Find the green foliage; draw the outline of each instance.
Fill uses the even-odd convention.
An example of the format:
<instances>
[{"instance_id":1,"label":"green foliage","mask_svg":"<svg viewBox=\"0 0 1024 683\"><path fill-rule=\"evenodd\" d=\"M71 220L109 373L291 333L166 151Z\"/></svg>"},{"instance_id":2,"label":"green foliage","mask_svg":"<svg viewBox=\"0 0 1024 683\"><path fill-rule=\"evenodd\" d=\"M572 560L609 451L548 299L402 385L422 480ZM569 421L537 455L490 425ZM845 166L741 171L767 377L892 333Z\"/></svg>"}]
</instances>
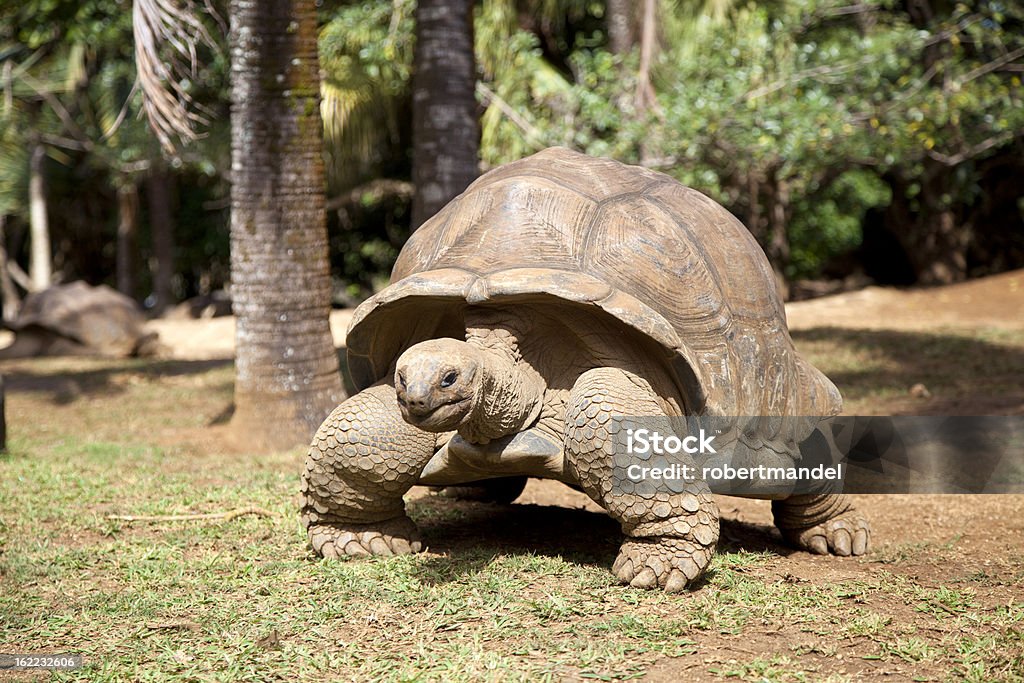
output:
<instances>
[{"instance_id":1,"label":"green foliage","mask_svg":"<svg viewBox=\"0 0 1024 683\"><path fill-rule=\"evenodd\" d=\"M968 3L929 1L931 18L924 20L894 0L773 0L769 2L662 0L658 7L658 43L651 75L657 102L647 109L636 106L639 54L613 55L608 50L602 0L479 0L474 15L484 169L557 145L657 168L717 199L745 222L787 277L814 277L831 258L857 247L866 212L899 201L925 226L930 212L954 207L963 222L968 208L982 205L988 159L1020 144L1024 126L1024 91L1020 84L1024 37L1024 6L997 0ZM140 112L132 50L131 17L123 0L28 0L0 7L0 183L0 205L15 241L23 230L27 193L27 152L34 135L47 144L55 191L74 190L89 197L51 203L56 245L81 239L82 226L62 235L65 226L92 220L101 245L112 241L116 215L112 192L120 183L141 181L152 163L168 163L179 175L183 208L179 258L188 293L202 281L219 287L227 269L226 177L229 156L227 53L203 55L187 92L210 109L207 136L173 160L164 160ZM407 180L410 175L411 87L415 0L341 0L321 6L322 103L329 197L340 197L375 179ZM378 284L408 235L406 196L371 193L331 214L332 265L344 288L359 296ZM112 252L107 244L99 257L112 274ZM778 216L784 216L784 245L776 239Z\"/></svg>"},{"instance_id":2,"label":"green foliage","mask_svg":"<svg viewBox=\"0 0 1024 683\"><path fill-rule=\"evenodd\" d=\"M322 93L329 195L341 194L376 177L409 178L411 91L414 36L414 0L378 1L342 5L331 15L320 34L319 45L323 72ZM484 0L477 8L475 18L476 56L480 77L478 92L483 105L481 155L485 167L513 160L552 145L571 144L571 138L550 135L532 125L533 109L551 107L554 114L571 92L571 82L543 56L538 36L520 27L517 4L506 0ZM338 220L330 219L333 269L348 297L358 297L382 283L408 234L408 201L399 197L386 197L344 209ZM575 0L535 0L528 11L551 30L562 30L570 19L598 11L594 4Z\"/></svg>"},{"instance_id":3,"label":"green foliage","mask_svg":"<svg viewBox=\"0 0 1024 683\"><path fill-rule=\"evenodd\" d=\"M484 0L476 6L475 27L482 119L481 159L488 168L555 144L658 168L721 201L749 226L787 277L814 277L829 259L858 247L864 214L893 200L887 177L892 172L911 179L909 193L920 192L927 163L954 169L940 194L945 205L969 206L978 200L979 184L973 161L1012 143L1024 130L1024 105L1019 74L1024 22L1020 5L994 2L932 6L934 19L918 23L902 5L885 0L854 3L844 0L785 0L741 3L664 1L659 5L658 50L652 74L657 105L643 112L636 107L638 52L620 57L609 54L600 22L603 2L536 0L524 4L506 0ZM349 108L365 113L342 120L330 154L352 147L344 136L365 141L360 152L347 158L369 158L407 105L413 25L411 0L395 3L380 0L342 8L321 39L330 86L348 80ZM772 215L785 217L782 245L773 235ZM911 211L929 209L910 195Z\"/></svg>"},{"instance_id":4,"label":"green foliage","mask_svg":"<svg viewBox=\"0 0 1024 683\"><path fill-rule=\"evenodd\" d=\"M791 247L790 273L799 276L812 276L819 273L830 257L846 253L856 248L860 241L862 223L868 208L887 205L891 199L891 190L875 173L862 169L854 169L844 173L818 193L801 196L795 200L788 228Z\"/></svg>"},{"instance_id":5,"label":"green foliage","mask_svg":"<svg viewBox=\"0 0 1024 683\"><path fill-rule=\"evenodd\" d=\"M852 4L837 0L791 0L736 6L723 21L709 13L694 16L681 4L664 3L660 25L662 47L653 75L658 106L640 113L634 105L636 55L619 60L600 48L581 47L570 56L575 82L553 102L526 97L515 104L533 114L532 123L547 140L557 140L583 151L656 167L703 191L732 209L767 246L769 242L768 214L778 207L786 217L790 253L768 251L789 277L812 276L829 257L857 246L861 220L868 208L887 205L891 195L880 179L894 168L912 177L922 176L925 161L957 168L943 201L964 206L975 200L978 189L969 163L1018 138L1024 130L1024 95L1018 77L1022 45L1022 8L994 3L962 4L929 26L916 26L909 15L885 2Z\"/></svg>"},{"instance_id":6,"label":"green foliage","mask_svg":"<svg viewBox=\"0 0 1024 683\"><path fill-rule=\"evenodd\" d=\"M545 120L568 115L571 109L565 105L571 99L571 83L543 55L538 36L519 27L516 4L505 0L483 0L475 19L476 56L481 76L477 90L486 108L481 118L481 158L485 166L493 166L525 156L550 146L569 144L569 140ZM582 3L566 2L566 8L551 0L538 0L539 8L549 22L564 21L565 13L579 13L583 11Z\"/></svg>"},{"instance_id":7,"label":"green foliage","mask_svg":"<svg viewBox=\"0 0 1024 683\"><path fill-rule=\"evenodd\" d=\"M26 208L28 192L29 151L24 144L18 122L12 112L4 112L0 117L0 214L5 215L20 213Z\"/></svg>"},{"instance_id":8,"label":"green foliage","mask_svg":"<svg viewBox=\"0 0 1024 683\"><path fill-rule=\"evenodd\" d=\"M339 7L328 19L320 33L319 46L322 72L321 90L329 196L343 195L373 178L409 178L408 153L410 142L410 91L414 36L414 0L397 0L393 2L362 2ZM342 302L353 303L385 282L399 249L409 235L408 201L396 196L371 197L328 214L332 274L337 278Z\"/></svg>"},{"instance_id":9,"label":"green foliage","mask_svg":"<svg viewBox=\"0 0 1024 683\"><path fill-rule=\"evenodd\" d=\"M414 28L413 17L414 0L398 0L394 2L367 2L341 7L322 29L319 40L321 65L324 75L321 86L328 180L331 191L338 192L390 170L394 165L394 157L402 155L401 144L409 137L401 130L408 124L401 118L408 109L408 91L411 75Z\"/></svg>"},{"instance_id":10,"label":"green foliage","mask_svg":"<svg viewBox=\"0 0 1024 683\"><path fill-rule=\"evenodd\" d=\"M385 285L400 248L409 237L409 205L405 200L392 197L382 198L368 197L356 205L339 212L344 220L330 221L329 237L332 273L338 281L339 296L336 302L352 306L371 292L381 289Z\"/></svg>"},{"instance_id":11,"label":"green foliage","mask_svg":"<svg viewBox=\"0 0 1024 683\"><path fill-rule=\"evenodd\" d=\"M38 142L44 144L51 161L47 166L50 223L57 264L65 278L84 277L94 282L112 280L117 210L114 191L123 184L142 184L153 166L167 165L206 187L228 167L227 55L204 54L186 89L206 104L211 122L205 139L174 159L165 159L142 113L142 97L137 88L130 6L117 0L70 2L63 0L29 0L23 3L5 3L0 10L0 69L4 75L0 113L0 212L14 218L9 223L13 244L21 244L27 218L28 150ZM180 229L179 260L204 271L207 282L213 272L226 274L227 246L225 217L202 210ZM182 193L185 203L196 197L214 199L201 187L191 186ZM199 282L191 279L185 266L182 293L188 295ZM149 257L146 232L142 230L140 264ZM221 184L214 195L227 192ZM144 285L147 273L140 273Z\"/></svg>"}]
</instances>

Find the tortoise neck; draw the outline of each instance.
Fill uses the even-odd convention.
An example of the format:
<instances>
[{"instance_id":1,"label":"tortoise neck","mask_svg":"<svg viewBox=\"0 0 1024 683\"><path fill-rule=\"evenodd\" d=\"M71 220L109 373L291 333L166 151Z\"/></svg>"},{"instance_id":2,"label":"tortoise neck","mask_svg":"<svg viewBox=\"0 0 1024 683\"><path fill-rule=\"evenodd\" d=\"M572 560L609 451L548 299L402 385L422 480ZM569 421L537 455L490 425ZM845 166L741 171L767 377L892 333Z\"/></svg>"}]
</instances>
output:
<instances>
[{"instance_id":1,"label":"tortoise neck","mask_svg":"<svg viewBox=\"0 0 1024 683\"><path fill-rule=\"evenodd\" d=\"M465 318L466 328L466 340L470 345L482 350L494 353L517 365L523 362L520 346L520 340L525 338L529 330L528 321L518 312L508 308L486 307L471 307L466 308Z\"/></svg>"},{"instance_id":2,"label":"tortoise neck","mask_svg":"<svg viewBox=\"0 0 1024 683\"><path fill-rule=\"evenodd\" d=\"M482 443L516 433L530 426L539 416L546 384L540 374L521 355L519 341L529 330L522 317L507 309L490 309L471 307L466 312L466 342L481 352L481 374L477 407L470 419L459 431L467 441Z\"/></svg>"}]
</instances>

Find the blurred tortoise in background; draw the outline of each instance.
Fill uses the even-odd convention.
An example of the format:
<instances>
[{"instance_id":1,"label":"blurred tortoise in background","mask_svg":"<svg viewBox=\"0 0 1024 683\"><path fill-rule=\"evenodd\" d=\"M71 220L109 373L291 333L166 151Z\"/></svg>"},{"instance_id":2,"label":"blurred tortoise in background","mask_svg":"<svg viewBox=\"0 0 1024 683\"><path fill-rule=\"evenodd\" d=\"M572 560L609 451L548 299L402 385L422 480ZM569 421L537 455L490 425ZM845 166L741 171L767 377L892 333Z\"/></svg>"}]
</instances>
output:
<instances>
[{"instance_id":1,"label":"blurred tortoise in background","mask_svg":"<svg viewBox=\"0 0 1024 683\"><path fill-rule=\"evenodd\" d=\"M68 355L95 355L117 357L154 355L158 349L157 334L144 329L146 318L134 300L104 285L93 287L81 280L67 284L55 285L41 291L29 294L24 300L17 319L7 325L15 334L14 343L0 350L0 359Z\"/></svg>"},{"instance_id":2,"label":"blurred tortoise in background","mask_svg":"<svg viewBox=\"0 0 1024 683\"><path fill-rule=\"evenodd\" d=\"M495 496L515 496L524 477L553 478L583 490L621 524L626 537L612 569L622 582L641 587L681 591L706 569L718 538L718 510L705 481L644 498L612 484L617 416L710 415L729 420L754 457L791 463L799 457L798 445L814 428L813 420L765 419L757 416L831 416L839 412L842 400L832 382L796 354L769 263L748 230L721 206L661 173L552 148L486 173L417 231L401 252L388 287L358 307L348 333L348 362L359 393L340 405L322 424L311 445L302 478L303 518L313 550L324 557L416 552L421 546L416 527L405 513L403 495L414 485L484 485L494 477ZM844 495L798 495L772 502L776 522L789 542L817 553L862 554L868 548L869 524Z\"/></svg>"}]
</instances>

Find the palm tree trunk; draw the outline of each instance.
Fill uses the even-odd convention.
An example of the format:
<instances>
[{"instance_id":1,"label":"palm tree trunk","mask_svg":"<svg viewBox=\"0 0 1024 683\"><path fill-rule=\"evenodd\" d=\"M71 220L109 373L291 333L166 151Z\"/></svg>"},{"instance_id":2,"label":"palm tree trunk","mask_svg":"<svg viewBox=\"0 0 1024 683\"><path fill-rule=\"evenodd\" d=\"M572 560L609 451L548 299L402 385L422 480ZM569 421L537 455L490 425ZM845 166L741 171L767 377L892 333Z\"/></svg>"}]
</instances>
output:
<instances>
[{"instance_id":1,"label":"palm tree trunk","mask_svg":"<svg viewBox=\"0 0 1024 683\"><path fill-rule=\"evenodd\" d=\"M51 249L46 198L45 175L46 150L42 143L36 142L33 147L30 160L29 200L30 210L30 254L29 273L33 289L38 291L50 287L52 272Z\"/></svg>"},{"instance_id":2,"label":"palm tree trunk","mask_svg":"<svg viewBox=\"0 0 1024 683\"><path fill-rule=\"evenodd\" d=\"M331 293L325 214L317 45L316 6L313 0L230 0L231 23L232 135L231 293L236 317L236 369L234 426L252 448L282 448L308 442L318 425L345 396L328 321Z\"/></svg>"},{"instance_id":3,"label":"palm tree trunk","mask_svg":"<svg viewBox=\"0 0 1024 683\"><path fill-rule=\"evenodd\" d=\"M416 228L442 208L447 202L466 188L477 177L480 133L478 107L475 97L476 69L473 49L472 0L419 0L416 10L416 41L414 53L413 104L413 179L415 190L412 207L412 227Z\"/></svg>"}]
</instances>

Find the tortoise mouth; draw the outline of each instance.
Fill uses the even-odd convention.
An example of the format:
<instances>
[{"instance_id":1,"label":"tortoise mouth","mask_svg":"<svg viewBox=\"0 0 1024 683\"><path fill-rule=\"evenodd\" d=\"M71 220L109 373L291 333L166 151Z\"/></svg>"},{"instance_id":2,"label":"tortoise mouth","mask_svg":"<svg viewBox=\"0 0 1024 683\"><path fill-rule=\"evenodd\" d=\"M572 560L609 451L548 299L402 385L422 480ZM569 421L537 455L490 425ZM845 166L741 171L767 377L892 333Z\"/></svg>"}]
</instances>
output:
<instances>
[{"instance_id":1,"label":"tortoise mouth","mask_svg":"<svg viewBox=\"0 0 1024 683\"><path fill-rule=\"evenodd\" d=\"M451 430L459 427L472 410L473 396L457 398L437 406L425 412L417 413L409 410L407 403L401 401L400 405L403 417L408 423L425 430L438 432Z\"/></svg>"}]
</instances>

